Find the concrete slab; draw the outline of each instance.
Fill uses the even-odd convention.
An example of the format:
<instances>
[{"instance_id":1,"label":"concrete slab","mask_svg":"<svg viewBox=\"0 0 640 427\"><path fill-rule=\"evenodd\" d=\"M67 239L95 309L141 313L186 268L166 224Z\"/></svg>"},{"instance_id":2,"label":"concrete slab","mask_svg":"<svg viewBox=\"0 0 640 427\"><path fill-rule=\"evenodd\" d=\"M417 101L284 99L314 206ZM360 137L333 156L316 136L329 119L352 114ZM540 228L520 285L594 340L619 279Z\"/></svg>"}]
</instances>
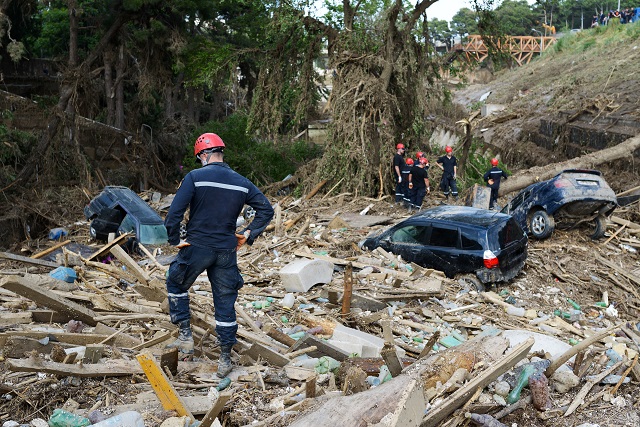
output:
<instances>
[{"instance_id":1,"label":"concrete slab","mask_svg":"<svg viewBox=\"0 0 640 427\"><path fill-rule=\"evenodd\" d=\"M284 266L279 272L283 285L287 292L306 292L312 287L317 284L326 284L331 282L334 267L333 263L327 261L316 259L298 259Z\"/></svg>"},{"instance_id":2,"label":"concrete slab","mask_svg":"<svg viewBox=\"0 0 640 427\"><path fill-rule=\"evenodd\" d=\"M384 340L376 336L351 328L339 324L335 327L332 339L336 341L352 342L362 345L362 350L361 357L379 357L383 346L384 346Z\"/></svg>"}]
</instances>

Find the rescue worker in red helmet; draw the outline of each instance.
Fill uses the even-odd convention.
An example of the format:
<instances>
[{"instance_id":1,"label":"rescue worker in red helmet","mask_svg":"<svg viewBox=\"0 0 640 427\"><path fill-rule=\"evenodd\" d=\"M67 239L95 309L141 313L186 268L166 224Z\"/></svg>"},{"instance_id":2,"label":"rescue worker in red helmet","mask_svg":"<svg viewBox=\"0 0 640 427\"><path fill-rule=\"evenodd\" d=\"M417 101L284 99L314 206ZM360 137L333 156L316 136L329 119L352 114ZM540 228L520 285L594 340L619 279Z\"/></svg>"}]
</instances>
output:
<instances>
[{"instance_id":1,"label":"rescue worker in red helmet","mask_svg":"<svg viewBox=\"0 0 640 427\"><path fill-rule=\"evenodd\" d=\"M498 198L500 183L502 178L507 179L508 175L502 169L498 167L499 162L497 158L492 158L491 163L492 167L483 175L484 180L491 189L490 201L489 205L489 209L493 209L496 205Z\"/></svg>"},{"instance_id":2,"label":"rescue worker in red helmet","mask_svg":"<svg viewBox=\"0 0 640 427\"><path fill-rule=\"evenodd\" d=\"M395 189L395 204L401 203L404 197L402 178L402 170L405 166L404 153L405 155L405 145L399 142L396 146L396 153L393 159L393 166L395 177L396 184Z\"/></svg>"},{"instance_id":3,"label":"rescue worker in red helmet","mask_svg":"<svg viewBox=\"0 0 640 427\"><path fill-rule=\"evenodd\" d=\"M422 156L415 166L412 169L409 178L409 186L413 191L411 203L409 210L414 209L420 212L424 198L429 191L430 193L430 186L428 176L428 159Z\"/></svg>"},{"instance_id":4,"label":"rescue worker in red helmet","mask_svg":"<svg viewBox=\"0 0 640 427\"><path fill-rule=\"evenodd\" d=\"M456 180L457 178L457 158L452 154L453 150L452 147L447 145L445 148L446 155L439 158L436 163L439 168L443 170L443 173L440 185L441 189L447 200L449 199L449 194L453 195L455 201L458 201L458 193Z\"/></svg>"},{"instance_id":5,"label":"rescue worker in red helmet","mask_svg":"<svg viewBox=\"0 0 640 427\"><path fill-rule=\"evenodd\" d=\"M179 338L168 347L177 347L183 353L193 353L194 345L190 323L189 289L199 275L206 270L213 296L215 324L221 351L217 374L221 379L232 371L231 350L236 341L237 328L235 307L238 291L244 284L237 265L237 250L245 243L250 245L264 230L272 218L274 211L269 201L251 181L232 170L223 160L224 141L215 133L205 133L195 140L194 153L203 166L188 173L177 190L165 220L169 243L180 249L169 269L166 282L171 322L179 326ZM236 221L246 203L255 210L255 217L248 227L236 234ZM187 207L190 211L185 240L180 240L180 225Z\"/></svg>"},{"instance_id":6,"label":"rescue worker in red helmet","mask_svg":"<svg viewBox=\"0 0 640 427\"><path fill-rule=\"evenodd\" d=\"M405 166L401 170L402 177L403 197L403 201L404 207L408 208L410 205L410 194L411 190L409 188L409 175L414 164L414 160L411 158L407 158L405 162Z\"/></svg>"}]
</instances>

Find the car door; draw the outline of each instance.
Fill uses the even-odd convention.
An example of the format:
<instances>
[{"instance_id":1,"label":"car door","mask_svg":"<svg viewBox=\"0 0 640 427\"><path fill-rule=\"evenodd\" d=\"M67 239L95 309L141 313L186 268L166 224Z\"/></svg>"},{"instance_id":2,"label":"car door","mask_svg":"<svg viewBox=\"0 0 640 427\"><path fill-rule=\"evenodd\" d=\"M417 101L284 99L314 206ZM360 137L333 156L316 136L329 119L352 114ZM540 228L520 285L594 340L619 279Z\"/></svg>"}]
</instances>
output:
<instances>
[{"instance_id":1,"label":"car door","mask_svg":"<svg viewBox=\"0 0 640 427\"><path fill-rule=\"evenodd\" d=\"M399 255L407 262L414 262L422 266L428 267L432 267L433 262L430 255L431 253L425 244L429 241L430 227L428 223L420 222L422 223L409 223L390 231L389 236L381 246L394 254Z\"/></svg>"},{"instance_id":2,"label":"car door","mask_svg":"<svg viewBox=\"0 0 640 427\"><path fill-rule=\"evenodd\" d=\"M428 246L435 264L434 268L443 271L449 278L462 271L464 265L467 260L462 256L459 248L460 244L459 231L457 227L449 225L445 225L434 222L431 227L431 232L429 238Z\"/></svg>"}]
</instances>

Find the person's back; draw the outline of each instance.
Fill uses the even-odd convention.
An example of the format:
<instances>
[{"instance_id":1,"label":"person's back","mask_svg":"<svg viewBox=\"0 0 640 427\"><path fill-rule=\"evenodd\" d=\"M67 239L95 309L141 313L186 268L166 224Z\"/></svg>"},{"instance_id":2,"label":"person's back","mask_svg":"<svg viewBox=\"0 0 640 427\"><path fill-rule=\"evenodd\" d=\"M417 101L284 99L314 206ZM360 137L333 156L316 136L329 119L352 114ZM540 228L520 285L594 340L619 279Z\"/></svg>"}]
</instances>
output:
<instances>
[{"instance_id":1,"label":"person's back","mask_svg":"<svg viewBox=\"0 0 640 427\"><path fill-rule=\"evenodd\" d=\"M216 162L192 171L187 174L176 195L165 220L169 236L170 243L179 237L179 224L184 212L181 208L188 204L190 208L190 215L186 230L189 243L194 245L216 249L232 249L236 247L237 241L235 235L236 221L246 203L250 205L256 203L263 205L268 211L271 207L268 201L256 187L246 178L232 170L226 163ZM263 218L265 210L258 209L254 221L256 226L265 221L264 227L253 230L258 234L262 232L269 219Z\"/></svg>"}]
</instances>

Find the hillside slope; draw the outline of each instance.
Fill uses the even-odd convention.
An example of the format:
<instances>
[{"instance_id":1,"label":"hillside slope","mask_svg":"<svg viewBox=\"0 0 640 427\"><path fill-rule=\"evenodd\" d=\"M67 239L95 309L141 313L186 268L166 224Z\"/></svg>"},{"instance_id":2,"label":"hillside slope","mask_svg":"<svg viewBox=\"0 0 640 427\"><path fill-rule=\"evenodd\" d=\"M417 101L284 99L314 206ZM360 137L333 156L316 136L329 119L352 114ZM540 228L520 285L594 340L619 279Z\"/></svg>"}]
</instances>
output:
<instances>
[{"instance_id":1,"label":"hillside slope","mask_svg":"<svg viewBox=\"0 0 640 427\"><path fill-rule=\"evenodd\" d=\"M483 138L487 145L499 153L512 170L551 163L601 149L640 133L640 67L640 24L631 24L614 28L601 28L568 35L559 39L556 45L539 58L525 66L497 73L493 82L483 85L472 85L455 91L455 101L470 109L479 108L479 96L491 91L486 103L504 105L504 110L474 123L475 135ZM626 161L624 167L615 164L615 173L606 173L612 165L600 166L617 192L637 184L638 170L634 162Z\"/></svg>"}]
</instances>

